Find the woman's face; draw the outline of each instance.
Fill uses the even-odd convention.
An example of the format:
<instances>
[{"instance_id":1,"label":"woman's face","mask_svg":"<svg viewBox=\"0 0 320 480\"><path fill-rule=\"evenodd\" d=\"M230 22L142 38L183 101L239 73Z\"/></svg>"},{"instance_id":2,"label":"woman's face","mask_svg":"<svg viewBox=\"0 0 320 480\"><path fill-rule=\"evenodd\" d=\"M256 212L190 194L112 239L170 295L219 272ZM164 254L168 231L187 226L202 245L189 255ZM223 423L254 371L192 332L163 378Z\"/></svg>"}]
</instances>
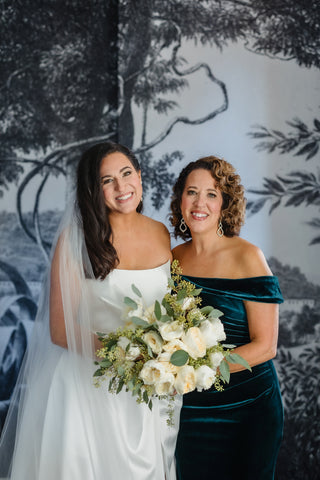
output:
<instances>
[{"instance_id":1,"label":"woman's face","mask_svg":"<svg viewBox=\"0 0 320 480\"><path fill-rule=\"evenodd\" d=\"M136 171L128 157L120 152L114 152L103 158L100 167L100 179L106 206L108 207L110 213L122 213L124 214L134 212L141 201L142 195L141 172Z\"/></svg>"},{"instance_id":2,"label":"woman's face","mask_svg":"<svg viewBox=\"0 0 320 480\"><path fill-rule=\"evenodd\" d=\"M221 190L216 186L216 182L209 171L204 169L195 169L187 177L181 200L181 213L192 234L197 233L204 233L210 231L216 232L221 214L221 210L223 201Z\"/></svg>"}]
</instances>

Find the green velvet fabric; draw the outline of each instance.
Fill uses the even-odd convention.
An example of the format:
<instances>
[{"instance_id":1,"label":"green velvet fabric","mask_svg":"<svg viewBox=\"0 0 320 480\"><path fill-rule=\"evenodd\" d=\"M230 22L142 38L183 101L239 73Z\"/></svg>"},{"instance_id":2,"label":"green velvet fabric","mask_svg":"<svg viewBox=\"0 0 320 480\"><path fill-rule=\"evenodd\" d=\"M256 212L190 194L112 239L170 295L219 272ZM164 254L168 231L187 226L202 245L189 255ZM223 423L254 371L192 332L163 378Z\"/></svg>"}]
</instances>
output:
<instances>
[{"instance_id":1,"label":"green velvet fabric","mask_svg":"<svg viewBox=\"0 0 320 480\"><path fill-rule=\"evenodd\" d=\"M185 395L180 420L180 428L176 448L177 480L270 480L274 478L275 466L283 429L283 410L278 380L272 360L254 367L252 373L247 370L231 374L230 383L224 387L224 392L218 392L213 389L200 392L192 392ZM227 337L225 343L239 346L250 342L247 318L243 300L267 303L279 303L283 301L277 278L272 276L255 277L238 279L201 278L187 276L183 277L201 288L202 306L211 305L223 312L222 320Z\"/></svg>"}]
</instances>

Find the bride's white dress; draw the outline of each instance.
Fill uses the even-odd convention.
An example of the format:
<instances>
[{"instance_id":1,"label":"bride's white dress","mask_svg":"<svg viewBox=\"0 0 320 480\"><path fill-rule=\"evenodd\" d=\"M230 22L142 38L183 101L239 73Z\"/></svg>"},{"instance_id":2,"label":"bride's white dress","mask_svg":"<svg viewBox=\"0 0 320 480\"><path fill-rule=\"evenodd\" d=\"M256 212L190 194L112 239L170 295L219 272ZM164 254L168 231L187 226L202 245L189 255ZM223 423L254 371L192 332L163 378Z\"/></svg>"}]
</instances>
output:
<instances>
[{"instance_id":1,"label":"bride's white dress","mask_svg":"<svg viewBox=\"0 0 320 480\"><path fill-rule=\"evenodd\" d=\"M11 479L21 480L175 480L174 452L179 423L181 400L177 395L175 402L174 427L167 427L167 401L154 400L152 412L145 404L137 404L135 398L130 393L123 391L118 395L107 392L107 383L99 388L94 388L92 374L96 367L87 359L81 358L77 359L79 367L76 380L74 372L74 359L69 351L63 349L56 366L50 387L40 447L39 464L36 472L28 469L31 452L22 446L28 444L28 432L22 429L21 435L25 436L18 445ZM110 332L125 323L120 317L124 307L124 296L134 296L130 285L135 284L139 289L147 306L162 298L167 288L167 282L170 272L170 261L156 268L145 270L114 270L103 280L86 280L88 289L89 307L93 320L94 331Z\"/></svg>"}]
</instances>

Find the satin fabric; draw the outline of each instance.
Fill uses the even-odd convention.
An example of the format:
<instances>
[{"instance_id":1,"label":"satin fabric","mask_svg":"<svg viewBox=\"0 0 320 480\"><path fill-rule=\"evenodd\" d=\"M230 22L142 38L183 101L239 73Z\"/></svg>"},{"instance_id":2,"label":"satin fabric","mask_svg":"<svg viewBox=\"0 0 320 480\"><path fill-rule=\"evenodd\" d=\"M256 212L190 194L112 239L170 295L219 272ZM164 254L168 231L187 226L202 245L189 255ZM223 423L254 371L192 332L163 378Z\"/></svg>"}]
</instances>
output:
<instances>
[{"instance_id":1,"label":"satin fabric","mask_svg":"<svg viewBox=\"0 0 320 480\"><path fill-rule=\"evenodd\" d=\"M204 480L215 478L222 480L273 480L276 462L283 431L283 410L278 380L272 360L253 367L252 373L247 370L231 374L230 383L224 386L224 392L217 392L214 388L200 392L192 392L184 396L180 419L180 428L176 448L177 476L178 480ZM223 312L222 320L227 337L225 343L240 346L250 341L244 300L267 303L279 303L283 301L277 278L272 276L255 277L239 279L201 278L188 276L184 278L201 288L202 306L211 305Z\"/></svg>"},{"instance_id":2,"label":"satin fabric","mask_svg":"<svg viewBox=\"0 0 320 480\"><path fill-rule=\"evenodd\" d=\"M57 347L59 357L53 372L43 415L44 419L36 449L28 427L28 422L37 422L36 418L30 418L26 409L15 451L11 480L29 479L34 480L166 480L176 480L174 454L178 428L181 399L178 395L174 405L174 427L167 427L167 401L154 399L152 412L145 404L137 404L135 398L130 393L123 391L118 395L108 392L107 383L96 389L93 384L93 373L96 368L90 358ZM92 319L92 331L111 332L126 323L122 316L125 295L135 298L130 285L135 284L140 290L147 307L157 299L160 301L167 290L167 283L170 272L170 260L166 264L152 269L142 270L114 270L103 280L86 279L82 292L86 291L86 305ZM77 376L74 375L74 358L77 354ZM32 400L37 403L37 397ZM32 396L30 389L30 401Z\"/></svg>"}]
</instances>

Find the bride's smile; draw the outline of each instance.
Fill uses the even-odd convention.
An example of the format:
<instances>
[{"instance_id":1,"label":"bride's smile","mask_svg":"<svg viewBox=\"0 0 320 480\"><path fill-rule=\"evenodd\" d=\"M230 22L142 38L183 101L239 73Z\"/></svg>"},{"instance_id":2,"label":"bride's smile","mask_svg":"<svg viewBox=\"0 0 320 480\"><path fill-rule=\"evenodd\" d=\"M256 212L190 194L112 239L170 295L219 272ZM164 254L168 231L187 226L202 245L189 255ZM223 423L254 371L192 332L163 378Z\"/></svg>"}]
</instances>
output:
<instances>
[{"instance_id":1,"label":"bride's smile","mask_svg":"<svg viewBox=\"0 0 320 480\"><path fill-rule=\"evenodd\" d=\"M127 157L123 154L119 152L115 152L108 155L102 160L100 168L100 176L103 193L105 201L110 213L128 213L135 212L136 209L141 200L142 195L141 174L139 170L137 172Z\"/></svg>"}]
</instances>

